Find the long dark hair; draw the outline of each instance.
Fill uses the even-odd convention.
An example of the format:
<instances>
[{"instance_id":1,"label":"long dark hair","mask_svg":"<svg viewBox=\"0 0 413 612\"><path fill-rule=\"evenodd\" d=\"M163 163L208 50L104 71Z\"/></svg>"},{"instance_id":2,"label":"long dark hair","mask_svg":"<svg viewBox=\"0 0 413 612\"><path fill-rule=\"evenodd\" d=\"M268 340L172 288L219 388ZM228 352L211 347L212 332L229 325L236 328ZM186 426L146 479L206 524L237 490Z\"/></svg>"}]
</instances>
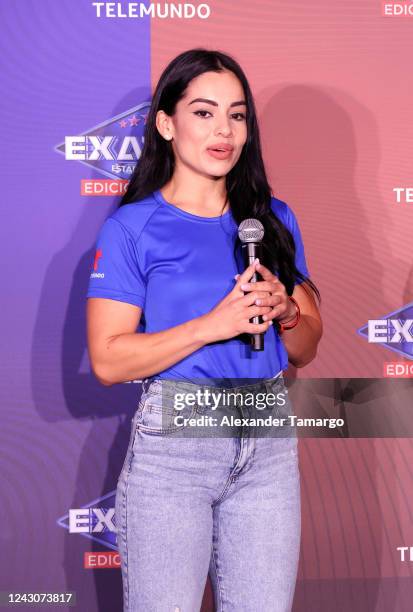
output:
<instances>
[{"instance_id":1,"label":"long dark hair","mask_svg":"<svg viewBox=\"0 0 413 612\"><path fill-rule=\"evenodd\" d=\"M171 141L164 140L156 126L156 114L160 110L173 117L176 105L185 94L188 85L192 79L208 71L221 72L225 70L232 71L238 78L242 85L247 105L247 139L237 163L226 176L226 184L227 196L233 217L237 224L247 218L256 218L264 225L264 234L261 262L275 273L286 288L288 295L292 294L296 277L307 282L321 303L320 293L315 284L295 267L295 244L291 233L271 210L271 189L266 176L262 155L258 125L253 97L246 76L237 62L230 56L222 52L198 48L194 48L181 53L168 64L161 75L153 95L146 125L142 152L119 206L140 200L167 183L173 175L175 162ZM234 247L234 252L242 246L237 235Z\"/></svg>"}]
</instances>

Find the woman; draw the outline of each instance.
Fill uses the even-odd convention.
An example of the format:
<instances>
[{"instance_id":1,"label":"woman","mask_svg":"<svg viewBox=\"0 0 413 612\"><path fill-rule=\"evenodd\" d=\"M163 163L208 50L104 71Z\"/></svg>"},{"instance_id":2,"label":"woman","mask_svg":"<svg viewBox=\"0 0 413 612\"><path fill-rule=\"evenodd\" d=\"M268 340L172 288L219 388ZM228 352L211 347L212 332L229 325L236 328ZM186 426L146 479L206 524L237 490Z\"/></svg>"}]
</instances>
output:
<instances>
[{"instance_id":1,"label":"woman","mask_svg":"<svg viewBox=\"0 0 413 612\"><path fill-rule=\"evenodd\" d=\"M314 359L323 328L314 296L321 296L308 274L300 231L294 214L287 204L273 197L265 175L253 98L245 75L235 60L224 53L197 48L182 53L166 67L156 87L148 117L142 154L118 209L105 221L98 237L95 264L87 295L88 346L93 372L103 385L144 378L142 397L133 419L129 445L117 487L115 511L123 582L124 611L194 612L200 609L208 570L212 581L217 611L274 612L291 610L296 578L300 540L300 492L296 438L286 426L291 409L282 375L289 362L300 368ZM264 227L262 258L244 270L237 227L246 218L257 218ZM281 425L263 433L243 421L234 428L198 426L199 418L215 415L254 417L258 411L280 418ZM250 334L264 334L264 350L252 351ZM256 404L242 405L247 394L265 399L264 410ZM207 393L217 392L219 407L214 413L205 398ZM238 394L228 409L222 399L229 388ZM175 402L192 392L197 401ZM270 404L268 392L285 401ZM257 324L250 319L261 316Z\"/></svg>"}]
</instances>

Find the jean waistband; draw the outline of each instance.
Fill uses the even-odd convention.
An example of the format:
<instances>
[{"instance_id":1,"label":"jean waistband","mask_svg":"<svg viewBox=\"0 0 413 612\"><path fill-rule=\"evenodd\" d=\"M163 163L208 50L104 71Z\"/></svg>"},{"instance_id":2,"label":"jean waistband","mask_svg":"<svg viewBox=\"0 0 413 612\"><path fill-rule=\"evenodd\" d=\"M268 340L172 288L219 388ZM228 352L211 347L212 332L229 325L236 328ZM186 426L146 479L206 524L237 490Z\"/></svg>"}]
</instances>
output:
<instances>
[{"instance_id":1,"label":"jean waistband","mask_svg":"<svg viewBox=\"0 0 413 612\"><path fill-rule=\"evenodd\" d=\"M201 382L196 383L179 379L145 378L142 382L142 388L144 392L149 392L171 396L178 392L195 392L198 390L207 390L216 392L225 390L234 392L244 390L253 392L263 387L285 386L283 370L281 370L272 377L258 380L259 381L249 384L244 384L237 386L223 387L205 384Z\"/></svg>"}]
</instances>

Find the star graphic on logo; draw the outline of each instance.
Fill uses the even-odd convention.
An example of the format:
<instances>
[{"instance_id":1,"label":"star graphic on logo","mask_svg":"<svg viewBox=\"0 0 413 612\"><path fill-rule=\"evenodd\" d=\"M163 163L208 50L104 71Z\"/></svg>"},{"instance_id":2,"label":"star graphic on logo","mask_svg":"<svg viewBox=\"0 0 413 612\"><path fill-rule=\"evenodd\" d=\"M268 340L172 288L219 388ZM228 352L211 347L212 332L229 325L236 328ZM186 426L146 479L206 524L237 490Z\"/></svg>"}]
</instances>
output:
<instances>
[{"instance_id":1,"label":"star graphic on logo","mask_svg":"<svg viewBox=\"0 0 413 612\"><path fill-rule=\"evenodd\" d=\"M136 126L141 121L140 117L138 118L134 115L129 119L131 127L132 126Z\"/></svg>"},{"instance_id":2,"label":"star graphic on logo","mask_svg":"<svg viewBox=\"0 0 413 612\"><path fill-rule=\"evenodd\" d=\"M122 128L126 128L128 126L128 122L125 120L120 121L119 123Z\"/></svg>"}]
</instances>

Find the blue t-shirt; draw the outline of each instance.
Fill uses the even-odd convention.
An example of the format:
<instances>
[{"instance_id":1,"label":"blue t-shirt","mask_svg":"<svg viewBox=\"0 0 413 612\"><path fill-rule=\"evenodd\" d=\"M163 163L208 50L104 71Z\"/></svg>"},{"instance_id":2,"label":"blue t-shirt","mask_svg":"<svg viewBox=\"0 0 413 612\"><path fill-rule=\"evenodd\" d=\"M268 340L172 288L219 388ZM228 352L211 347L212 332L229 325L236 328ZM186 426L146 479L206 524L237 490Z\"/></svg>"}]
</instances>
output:
<instances>
[{"instance_id":1,"label":"blue t-shirt","mask_svg":"<svg viewBox=\"0 0 413 612\"><path fill-rule=\"evenodd\" d=\"M165 200L159 189L140 201L124 205L117 209L103 223L96 241L96 251L86 297L109 298L141 307L143 311L137 332L157 332L180 324L207 313L231 291L235 284L234 275L243 270L242 262L236 261L233 250L238 228L230 210L218 217L202 217L182 210ZM208 384L224 386L221 380L258 379L270 378L288 367L288 354L274 326L270 326L264 337L264 351L253 351L245 339L245 335L205 345L165 370L148 378L171 378L196 382L208 380ZM271 197L271 208L292 234L296 245L296 267L305 275L309 277L301 234L295 215L284 201Z\"/></svg>"}]
</instances>

